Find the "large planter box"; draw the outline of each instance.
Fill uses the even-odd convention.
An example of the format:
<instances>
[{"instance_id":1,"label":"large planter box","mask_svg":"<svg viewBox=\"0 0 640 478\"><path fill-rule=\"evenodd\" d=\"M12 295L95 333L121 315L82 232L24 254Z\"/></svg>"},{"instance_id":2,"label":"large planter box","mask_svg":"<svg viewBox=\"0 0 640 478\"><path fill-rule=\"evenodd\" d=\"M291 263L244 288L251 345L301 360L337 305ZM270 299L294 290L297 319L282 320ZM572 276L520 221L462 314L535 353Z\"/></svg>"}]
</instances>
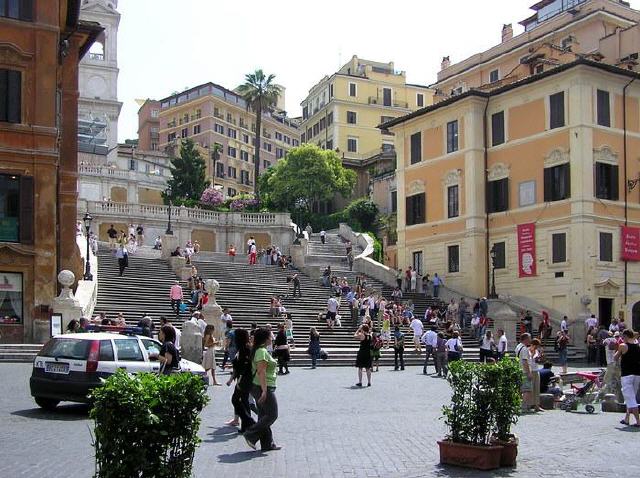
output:
<instances>
[{"instance_id":1,"label":"large planter box","mask_svg":"<svg viewBox=\"0 0 640 478\"><path fill-rule=\"evenodd\" d=\"M455 443L449 440L438 441L440 452L440 463L464 467L481 470L492 470L500 467L503 448L501 445L483 446Z\"/></svg>"},{"instance_id":2,"label":"large planter box","mask_svg":"<svg viewBox=\"0 0 640 478\"><path fill-rule=\"evenodd\" d=\"M503 448L501 455L500 466L503 467L515 467L517 462L518 447L519 441L517 437L513 436L513 438L508 441L501 441L497 439L492 439L491 442L492 445L502 446Z\"/></svg>"}]
</instances>

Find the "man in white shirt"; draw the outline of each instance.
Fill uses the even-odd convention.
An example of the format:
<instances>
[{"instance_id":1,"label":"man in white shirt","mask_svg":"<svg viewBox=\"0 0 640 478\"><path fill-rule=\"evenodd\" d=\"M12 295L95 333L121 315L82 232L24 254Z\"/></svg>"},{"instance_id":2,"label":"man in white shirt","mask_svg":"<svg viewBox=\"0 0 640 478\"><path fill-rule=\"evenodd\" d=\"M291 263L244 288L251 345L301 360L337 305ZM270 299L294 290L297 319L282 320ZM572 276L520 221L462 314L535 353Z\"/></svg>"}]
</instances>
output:
<instances>
[{"instance_id":1,"label":"man in white shirt","mask_svg":"<svg viewBox=\"0 0 640 478\"><path fill-rule=\"evenodd\" d=\"M568 333L568 325L567 316L563 316L563 318L560 325L560 330Z\"/></svg>"},{"instance_id":2,"label":"man in white shirt","mask_svg":"<svg viewBox=\"0 0 640 478\"><path fill-rule=\"evenodd\" d=\"M530 334L525 333L521 335L520 342L515 349L515 354L518 359L524 375L524 379L521 387L522 399L523 401L522 406L524 411L528 411L532 404L533 367L533 361L529 349L531 338Z\"/></svg>"},{"instance_id":3,"label":"man in white shirt","mask_svg":"<svg viewBox=\"0 0 640 478\"><path fill-rule=\"evenodd\" d=\"M326 317L327 325L331 330L335 324L336 317L339 306L338 302L334 296L330 296L327 302L327 313Z\"/></svg>"},{"instance_id":4,"label":"man in white shirt","mask_svg":"<svg viewBox=\"0 0 640 478\"><path fill-rule=\"evenodd\" d=\"M587 331L592 328L597 328L599 322L593 313L589 318L585 320L585 324L586 328Z\"/></svg>"},{"instance_id":5,"label":"man in white shirt","mask_svg":"<svg viewBox=\"0 0 640 478\"><path fill-rule=\"evenodd\" d=\"M497 358L498 360L502 359L505 355L507 351L508 347L508 341L505 334L503 329L498 329L497 332L499 338L497 346Z\"/></svg>"},{"instance_id":6,"label":"man in white shirt","mask_svg":"<svg viewBox=\"0 0 640 478\"><path fill-rule=\"evenodd\" d=\"M430 356L433 357L434 364L436 369L436 373L440 376L441 372L439 364L436 358L436 351L438 338L437 333L437 327L433 326L421 337L421 341L425 344L425 359L423 367L423 374L427 375L427 367Z\"/></svg>"},{"instance_id":7,"label":"man in white shirt","mask_svg":"<svg viewBox=\"0 0 640 478\"><path fill-rule=\"evenodd\" d=\"M421 353L421 342L420 340L422 336L423 332L423 324L421 320L416 317L410 322L410 328L412 329L414 334L413 338L413 342L415 347L416 352Z\"/></svg>"},{"instance_id":8,"label":"man in white shirt","mask_svg":"<svg viewBox=\"0 0 640 478\"><path fill-rule=\"evenodd\" d=\"M326 238L326 232L323 230L322 229L320 233L321 243L324 244L325 244Z\"/></svg>"}]
</instances>

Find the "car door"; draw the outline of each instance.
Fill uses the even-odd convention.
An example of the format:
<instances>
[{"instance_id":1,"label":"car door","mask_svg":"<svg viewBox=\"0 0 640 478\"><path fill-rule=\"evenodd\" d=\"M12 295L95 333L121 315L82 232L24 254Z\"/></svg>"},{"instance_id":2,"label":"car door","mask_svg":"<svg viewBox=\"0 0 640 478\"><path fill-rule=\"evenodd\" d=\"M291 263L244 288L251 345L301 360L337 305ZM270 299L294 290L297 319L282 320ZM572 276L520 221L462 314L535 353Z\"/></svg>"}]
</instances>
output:
<instances>
[{"instance_id":1,"label":"car door","mask_svg":"<svg viewBox=\"0 0 640 478\"><path fill-rule=\"evenodd\" d=\"M122 337L113 340L116 356L117 368L124 369L128 372L132 373L145 372L150 372L151 370L150 365L146 358L146 356L143 352L139 340L135 337Z\"/></svg>"},{"instance_id":2,"label":"car door","mask_svg":"<svg viewBox=\"0 0 640 478\"><path fill-rule=\"evenodd\" d=\"M157 358L161 348L160 342L154 340L149 338L141 338L141 343L142 341L144 351L147 357L151 371L158 374L161 365Z\"/></svg>"}]
</instances>

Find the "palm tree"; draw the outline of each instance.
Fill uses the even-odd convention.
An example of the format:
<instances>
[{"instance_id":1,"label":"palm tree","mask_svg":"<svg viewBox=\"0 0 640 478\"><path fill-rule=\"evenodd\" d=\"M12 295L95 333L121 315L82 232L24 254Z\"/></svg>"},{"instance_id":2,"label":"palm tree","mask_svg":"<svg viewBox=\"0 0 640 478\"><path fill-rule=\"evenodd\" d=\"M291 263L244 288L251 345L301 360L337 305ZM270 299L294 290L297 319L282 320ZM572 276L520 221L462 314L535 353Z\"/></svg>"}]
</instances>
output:
<instances>
[{"instance_id":1,"label":"palm tree","mask_svg":"<svg viewBox=\"0 0 640 478\"><path fill-rule=\"evenodd\" d=\"M260 152L262 129L262 113L273 109L281 92L281 87L274 83L275 75L272 74L266 75L260 68L254 72L250 73L245 76L245 83L241 85L237 88L237 92L243 97L247 104L247 109L251 108L256 113L255 150L254 187L254 192L257 200L259 198L258 183L258 179L260 171Z\"/></svg>"}]
</instances>

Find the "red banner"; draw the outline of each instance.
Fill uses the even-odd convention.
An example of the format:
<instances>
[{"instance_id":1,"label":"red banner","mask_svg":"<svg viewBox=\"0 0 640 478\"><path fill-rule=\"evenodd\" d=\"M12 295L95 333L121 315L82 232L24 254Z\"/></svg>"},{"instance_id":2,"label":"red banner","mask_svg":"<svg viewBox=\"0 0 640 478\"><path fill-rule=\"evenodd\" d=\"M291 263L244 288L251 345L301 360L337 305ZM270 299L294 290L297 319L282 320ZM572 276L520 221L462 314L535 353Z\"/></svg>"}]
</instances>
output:
<instances>
[{"instance_id":1,"label":"red banner","mask_svg":"<svg viewBox=\"0 0 640 478\"><path fill-rule=\"evenodd\" d=\"M640 228L635 227L621 226L621 259L624 261L640 261Z\"/></svg>"},{"instance_id":2,"label":"red banner","mask_svg":"<svg viewBox=\"0 0 640 478\"><path fill-rule=\"evenodd\" d=\"M527 224L517 225L518 260L519 270L519 277L531 277L536 276L536 265L535 242L535 223L529 223Z\"/></svg>"}]
</instances>

